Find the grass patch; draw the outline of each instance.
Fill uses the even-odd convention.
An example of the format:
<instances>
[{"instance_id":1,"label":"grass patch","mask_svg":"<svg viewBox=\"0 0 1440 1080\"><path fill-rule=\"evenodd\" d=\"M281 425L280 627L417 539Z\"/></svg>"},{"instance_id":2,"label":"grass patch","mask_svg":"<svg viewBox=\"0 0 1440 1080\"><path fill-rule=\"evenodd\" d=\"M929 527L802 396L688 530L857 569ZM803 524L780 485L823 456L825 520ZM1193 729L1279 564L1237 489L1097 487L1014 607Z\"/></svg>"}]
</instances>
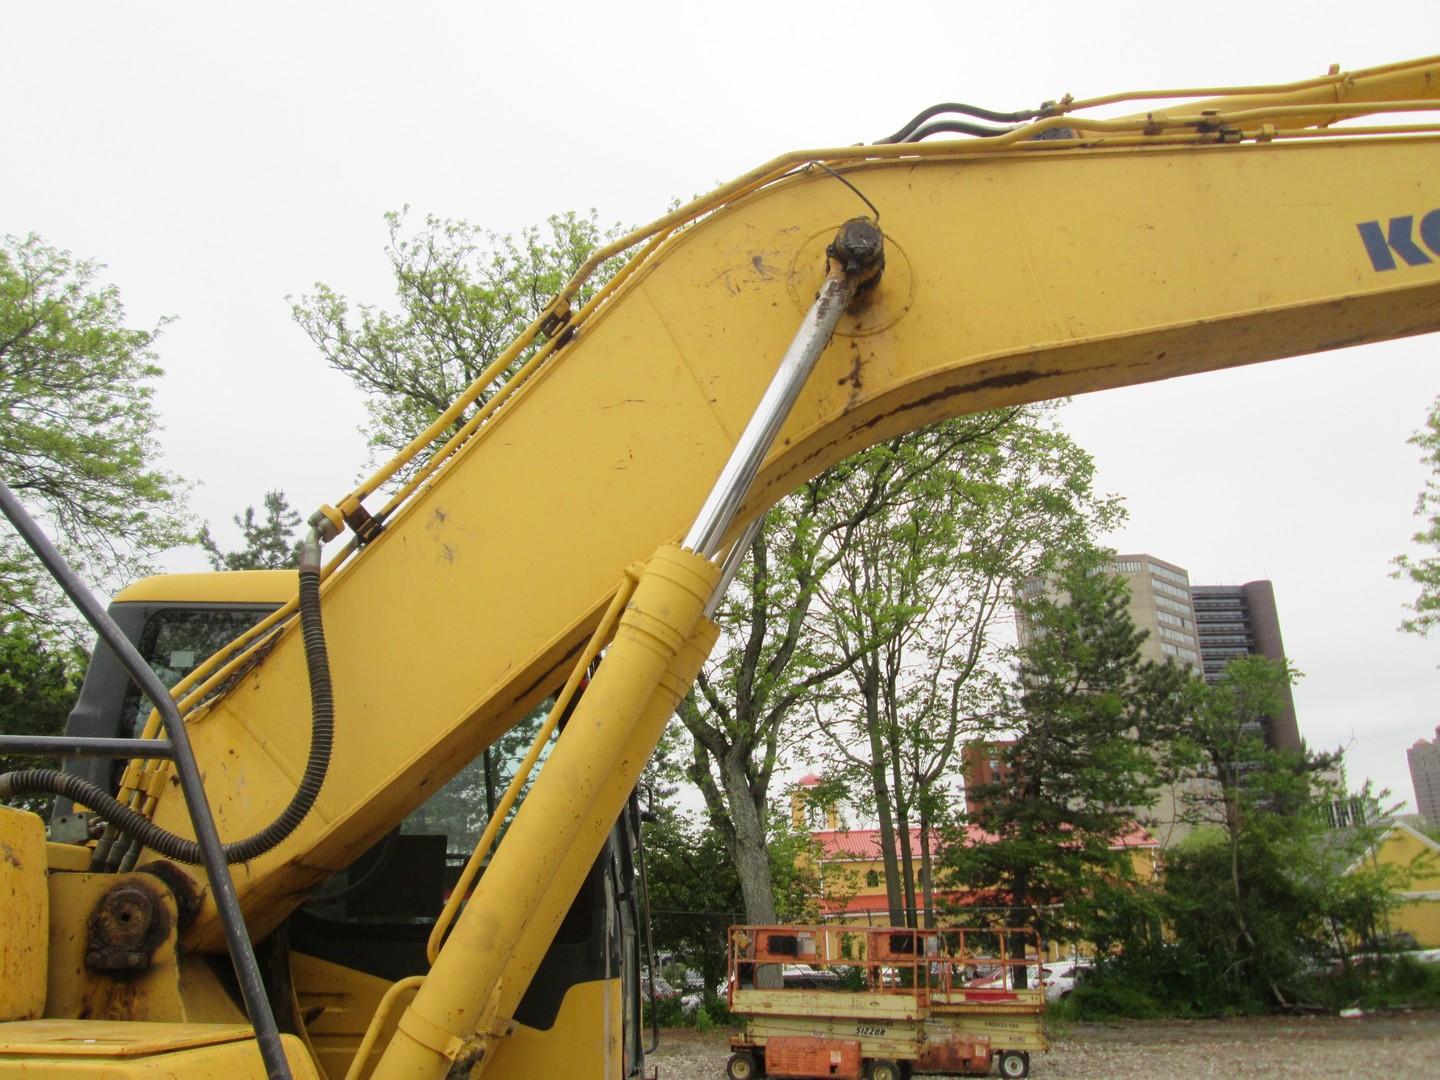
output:
<instances>
[{"instance_id":1,"label":"grass patch","mask_svg":"<svg viewBox=\"0 0 1440 1080\"><path fill-rule=\"evenodd\" d=\"M1296 988L1301 999L1335 1011L1352 1007L1375 1009L1403 1007L1440 1006L1440 965L1423 964L1408 956L1370 958L1352 962L1349 968L1306 976Z\"/></svg>"}]
</instances>

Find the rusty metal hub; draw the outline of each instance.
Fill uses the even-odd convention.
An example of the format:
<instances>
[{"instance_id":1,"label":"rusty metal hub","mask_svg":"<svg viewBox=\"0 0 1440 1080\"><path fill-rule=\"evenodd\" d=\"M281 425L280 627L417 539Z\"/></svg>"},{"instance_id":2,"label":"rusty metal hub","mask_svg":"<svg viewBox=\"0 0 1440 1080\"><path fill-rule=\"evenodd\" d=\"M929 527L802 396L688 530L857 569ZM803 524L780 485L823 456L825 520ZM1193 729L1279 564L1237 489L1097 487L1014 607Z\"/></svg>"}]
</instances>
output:
<instances>
[{"instance_id":1,"label":"rusty metal hub","mask_svg":"<svg viewBox=\"0 0 1440 1080\"><path fill-rule=\"evenodd\" d=\"M99 973L130 973L142 971L150 966L155 949L171 934L170 918L160 897L158 882L155 889L130 879L106 892L91 912L87 924L85 965L88 970Z\"/></svg>"}]
</instances>

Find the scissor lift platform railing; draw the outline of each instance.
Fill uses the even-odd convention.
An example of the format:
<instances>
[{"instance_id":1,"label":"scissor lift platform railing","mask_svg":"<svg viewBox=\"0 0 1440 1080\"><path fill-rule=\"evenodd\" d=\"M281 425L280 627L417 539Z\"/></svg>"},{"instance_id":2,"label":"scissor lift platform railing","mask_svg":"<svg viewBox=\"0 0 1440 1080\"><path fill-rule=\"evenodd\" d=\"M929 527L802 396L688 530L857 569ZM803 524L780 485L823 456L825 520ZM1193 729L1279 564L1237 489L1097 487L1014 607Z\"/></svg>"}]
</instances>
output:
<instances>
[{"instance_id":1,"label":"scissor lift platform railing","mask_svg":"<svg viewBox=\"0 0 1440 1080\"><path fill-rule=\"evenodd\" d=\"M855 928L832 926L739 926L730 928L728 998L731 1010L744 1019L744 1032L732 1040L731 1076L743 1080L750 1075L885 1077L901 1075L902 1063L912 1072L985 1073L997 1060L1005 1077L1026 1075L1029 1051L1046 1049L1043 1031L1044 985L1016 987L1027 970L1042 971L1039 935L1027 928L973 929Z\"/></svg>"}]
</instances>

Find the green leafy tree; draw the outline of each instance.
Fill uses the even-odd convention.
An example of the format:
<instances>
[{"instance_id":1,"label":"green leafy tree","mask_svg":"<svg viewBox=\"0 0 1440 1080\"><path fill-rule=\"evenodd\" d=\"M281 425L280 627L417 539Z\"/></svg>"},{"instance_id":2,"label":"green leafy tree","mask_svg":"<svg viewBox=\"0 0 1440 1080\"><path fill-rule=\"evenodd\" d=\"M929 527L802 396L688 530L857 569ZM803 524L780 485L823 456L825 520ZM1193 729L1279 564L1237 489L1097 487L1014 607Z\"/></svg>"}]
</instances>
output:
<instances>
[{"instance_id":1,"label":"green leafy tree","mask_svg":"<svg viewBox=\"0 0 1440 1080\"><path fill-rule=\"evenodd\" d=\"M205 551L214 570L227 571L288 568L298 566L300 541L295 534L302 524L301 516L289 504L282 490L273 490L266 493L263 500L264 519L257 521L254 506L247 506L243 514L233 516L232 520L240 530L244 545L242 550L222 553L208 525L203 525L196 541Z\"/></svg>"},{"instance_id":2,"label":"green leafy tree","mask_svg":"<svg viewBox=\"0 0 1440 1080\"><path fill-rule=\"evenodd\" d=\"M807 618L818 586L859 518L885 499L889 479L873 475L859 480L866 491L855 506L838 513L832 497L852 474L844 465L812 480L769 512L731 589L716 615L723 636L712 658L677 711L690 737L692 752L685 776L700 790L713 826L723 838L739 877L747 922L772 924L778 919L768 828L771 819L770 784L782 762L797 708L839 671L846 661L814 651Z\"/></svg>"},{"instance_id":3,"label":"green leafy tree","mask_svg":"<svg viewBox=\"0 0 1440 1080\"><path fill-rule=\"evenodd\" d=\"M1191 681L1184 718L1167 745L1164 767L1179 783L1181 817L1196 830L1168 852L1161 876L1146 884L1112 882L1092 892L1083 921L1086 935L1109 956L1096 982L1077 995L1079 1008L1088 1013L1132 1012L1202 1014L1258 1011L1322 997L1332 1004L1350 1004L1367 993L1367 971L1350 969L1347 953L1374 938L1403 885L1403 872L1365 858L1380 836L1384 815L1332 829L1325 811L1338 792L1318 778L1335 756L1269 749L1263 735L1265 718L1274 715L1292 673L1286 664L1251 655L1233 660L1215 685ZM1312 973L1330 969L1338 959L1344 972L1317 980ZM1378 806L1367 788L1353 804Z\"/></svg>"},{"instance_id":4,"label":"green leafy tree","mask_svg":"<svg viewBox=\"0 0 1440 1080\"><path fill-rule=\"evenodd\" d=\"M1338 756L1271 750L1263 736L1268 717L1278 714L1282 694L1295 675L1286 663L1248 655L1230 661L1218 683L1195 685L1187 717L1170 744L1169 759L1181 782L1180 812L1182 819L1202 830L1173 860L1165 876L1177 932L1186 934L1203 923L1206 935L1193 943L1237 1001L1258 986L1283 1007L1298 970L1317 948L1332 947L1337 928L1357 921L1362 894L1379 901L1372 882L1363 874L1341 883L1342 872L1357 854L1326 833L1318 807L1332 793L1315 777L1335 764Z\"/></svg>"},{"instance_id":5,"label":"green leafy tree","mask_svg":"<svg viewBox=\"0 0 1440 1080\"><path fill-rule=\"evenodd\" d=\"M770 783L791 739L796 737L803 709L834 689L828 684L854 660L822 641L811 611L824 581L849 552L861 523L893 504L912 500L912 487L936 465L938 446L980 438L997 420L994 416L947 428L945 435L908 435L848 460L812 479L770 511L733 586L716 615L723 635L711 660L680 707L679 716L693 741L693 756L685 774L700 790L712 822L726 839L741 882L748 922L775 922L775 886L769 857ZM929 439L931 453L901 452Z\"/></svg>"},{"instance_id":6,"label":"green leafy tree","mask_svg":"<svg viewBox=\"0 0 1440 1080\"><path fill-rule=\"evenodd\" d=\"M1432 404L1423 427L1408 441L1422 450L1422 462L1431 469L1417 500L1414 515L1422 520L1422 528L1411 537L1414 543L1430 550L1431 554L1416 556L1404 554L1394 560L1396 577L1410 582L1419 589L1415 602L1409 606L1414 615L1402 621L1401 629L1421 635L1427 635L1440 621L1440 500L1440 499L1440 397Z\"/></svg>"},{"instance_id":7,"label":"green leafy tree","mask_svg":"<svg viewBox=\"0 0 1440 1080\"><path fill-rule=\"evenodd\" d=\"M1114 525L1122 512L1117 500L1093 493L1093 462L1052 422L1053 406L1035 406L954 420L876 448L864 456L867 467L886 468L899 457L898 474L909 478L896 497L859 523L822 591L825 636L844 660L853 692L834 707L816 710L818 720L861 803L878 821L891 921L914 925L921 910L933 922L932 836L953 802L949 787L956 750L999 706L1002 645L994 632L1010 613L1007 598L1012 580L1039 571L1066 552L1086 547L1095 531ZM913 849L912 826L918 826L919 851Z\"/></svg>"},{"instance_id":8,"label":"green leafy tree","mask_svg":"<svg viewBox=\"0 0 1440 1080\"><path fill-rule=\"evenodd\" d=\"M186 539L182 486L176 477L156 467L158 420L153 405L154 383L161 374L152 349L158 331L128 328L117 289L97 282L98 265L49 246L34 235L0 239L0 474L32 512L48 525L63 553L84 577L110 588L147 570L149 557ZM22 620L48 635L72 625L57 591L16 536L7 529L0 536L0 616Z\"/></svg>"},{"instance_id":9,"label":"green leafy tree","mask_svg":"<svg viewBox=\"0 0 1440 1080\"><path fill-rule=\"evenodd\" d=\"M389 238L386 253L396 288L396 311L351 302L328 285L317 283L315 291L293 303L293 316L333 368L346 374L367 396L372 450L379 456L395 452L432 423L529 325L586 259L618 230L602 231L592 210L587 217L571 212L551 216L543 227L525 228L518 237L497 235L470 223L427 216L419 231L407 232L407 209L385 215ZM619 264L604 266L579 297L583 303ZM479 395L482 405L514 370L514 366Z\"/></svg>"},{"instance_id":10,"label":"green leafy tree","mask_svg":"<svg viewBox=\"0 0 1440 1080\"><path fill-rule=\"evenodd\" d=\"M1013 741L1000 751L1005 767L998 780L970 790L970 819L988 835L984 842L970 844L958 833L947 848L946 862L958 881L977 889L993 890L1007 901L1011 925L1035 925L1047 940L1077 937L1077 927L1057 911L1106 882L1132 877L1131 854L1118 842L1134 825L1134 808L1151 803L1158 773L1156 751L1182 715L1188 676L1172 663L1158 664L1140 659L1143 631L1137 631L1128 614L1128 592L1122 579L1105 572L1103 554L1073 559L1044 584L1032 581L1022 588L1017 605L1023 629L1016 694L1018 708L1009 721Z\"/></svg>"},{"instance_id":11,"label":"green leafy tree","mask_svg":"<svg viewBox=\"0 0 1440 1080\"><path fill-rule=\"evenodd\" d=\"M37 636L33 626L23 620L11 619L0 628L0 733L20 735L59 735L77 698L85 658L71 649ZM0 773L22 768L57 765L54 760L0 755ZM53 796L28 796L12 800L12 804L45 814Z\"/></svg>"},{"instance_id":12,"label":"green leafy tree","mask_svg":"<svg viewBox=\"0 0 1440 1080\"><path fill-rule=\"evenodd\" d=\"M728 926L747 921L741 884L726 837L703 815L691 817L669 805L653 806L650 822L643 826L654 942L657 952L674 954L688 969L701 973L708 994L725 975ZM772 841L768 849L776 900L776 922L794 921L812 918L816 879L803 855L808 850L809 836L792 831L779 817L768 824Z\"/></svg>"},{"instance_id":13,"label":"green leafy tree","mask_svg":"<svg viewBox=\"0 0 1440 1080\"><path fill-rule=\"evenodd\" d=\"M470 223L427 215L418 229L410 230L407 209L384 216L389 237L385 252L396 290L393 308L354 303L323 282L291 304L293 317L333 368L347 375L367 397L372 452L379 457L400 450L444 412L537 316L584 261L616 232L601 230L593 211L584 216L572 212L551 216L543 227L524 228L518 237L501 236ZM544 711L530 715L505 734L484 758L470 763L406 821L405 831L447 833L452 852L467 851L480 837L494 802L499 799L539 727ZM578 297L583 303L618 266L618 260L602 267ZM478 404L488 401L529 353L479 393Z\"/></svg>"}]
</instances>

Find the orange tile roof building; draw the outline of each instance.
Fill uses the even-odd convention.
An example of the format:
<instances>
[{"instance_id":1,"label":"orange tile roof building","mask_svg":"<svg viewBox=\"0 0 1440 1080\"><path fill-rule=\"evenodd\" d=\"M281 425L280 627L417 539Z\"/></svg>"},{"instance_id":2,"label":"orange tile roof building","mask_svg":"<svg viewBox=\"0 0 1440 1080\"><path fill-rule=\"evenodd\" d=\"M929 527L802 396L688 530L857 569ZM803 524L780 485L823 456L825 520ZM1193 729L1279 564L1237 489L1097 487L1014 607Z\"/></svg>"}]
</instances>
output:
<instances>
[{"instance_id":1,"label":"orange tile roof building","mask_svg":"<svg viewBox=\"0 0 1440 1080\"><path fill-rule=\"evenodd\" d=\"M823 919L888 926L890 920L879 829L841 829L833 809L827 809L827 828L808 832L816 850L813 857L820 885L819 903ZM1130 850L1135 874L1146 881L1155 874L1160 848L1158 840L1136 823L1111 846L1116 850ZM983 907L986 900L999 900L962 889L944 887L943 881L937 881L936 900L945 905ZM973 824L966 829L965 844L985 844L991 837ZM918 868L921 857L921 834L919 828L910 829L910 850ZM802 778L797 784L800 790L812 789L821 781L813 774ZM803 795L798 791L794 802L798 825L803 824ZM941 854L938 838L932 837L932 858Z\"/></svg>"}]
</instances>

